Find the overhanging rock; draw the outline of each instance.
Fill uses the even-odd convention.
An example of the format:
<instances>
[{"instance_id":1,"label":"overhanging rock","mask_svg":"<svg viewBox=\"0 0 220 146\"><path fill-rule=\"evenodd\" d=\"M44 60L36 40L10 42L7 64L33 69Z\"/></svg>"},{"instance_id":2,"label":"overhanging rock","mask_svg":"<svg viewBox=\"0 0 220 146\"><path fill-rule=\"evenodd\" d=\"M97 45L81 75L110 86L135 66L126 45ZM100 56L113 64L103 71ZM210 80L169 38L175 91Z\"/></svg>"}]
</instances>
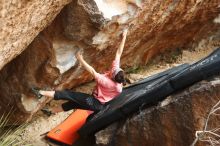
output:
<instances>
[{"instance_id":1,"label":"overhanging rock","mask_svg":"<svg viewBox=\"0 0 220 146\"><path fill-rule=\"evenodd\" d=\"M70 0L50 0L44 1L32 0L28 1L26 0L20 1L14 0L16 1L2 1L0 4L0 20L1 24L0 29L0 49L0 70L8 63L23 51L46 26L48 26L64 6L70 2Z\"/></svg>"}]
</instances>

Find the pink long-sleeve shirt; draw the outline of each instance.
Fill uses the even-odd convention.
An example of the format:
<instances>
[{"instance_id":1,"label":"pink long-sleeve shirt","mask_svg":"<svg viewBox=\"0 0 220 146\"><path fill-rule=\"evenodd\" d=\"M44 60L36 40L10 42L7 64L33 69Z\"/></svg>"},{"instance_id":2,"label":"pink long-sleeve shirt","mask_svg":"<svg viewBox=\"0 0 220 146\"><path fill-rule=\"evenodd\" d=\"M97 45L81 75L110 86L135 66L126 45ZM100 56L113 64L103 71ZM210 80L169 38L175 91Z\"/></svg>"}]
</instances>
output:
<instances>
[{"instance_id":1,"label":"pink long-sleeve shirt","mask_svg":"<svg viewBox=\"0 0 220 146\"><path fill-rule=\"evenodd\" d=\"M93 96L95 96L101 103L105 103L113 99L117 96L122 92L122 89L123 85L112 80L112 73L118 68L119 68L120 61L118 60L114 60L112 64L112 66L111 70L104 74L97 73L95 74L96 86L93 92Z\"/></svg>"}]
</instances>

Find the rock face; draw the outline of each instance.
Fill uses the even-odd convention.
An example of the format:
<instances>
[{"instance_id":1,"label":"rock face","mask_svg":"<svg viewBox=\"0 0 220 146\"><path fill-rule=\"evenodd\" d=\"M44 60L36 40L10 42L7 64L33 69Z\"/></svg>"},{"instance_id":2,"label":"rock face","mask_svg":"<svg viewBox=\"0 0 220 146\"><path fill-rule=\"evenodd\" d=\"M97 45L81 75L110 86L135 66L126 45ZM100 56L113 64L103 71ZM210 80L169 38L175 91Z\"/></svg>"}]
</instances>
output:
<instances>
[{"instance_id":1,"label":"rock face","mask_svg":"<svg viewBox=\"0 0 220 146\"><path fill-rule=\"evenodd\" d=\"M156 1L150 0L146 1L132 0L127 1L121 0L114 0L102 2L87 0L75 0L68 4L58 15L50 25L50 23L63 6L69 2L68 0L64 1L46 1L42 2L33 0L26 3L16 1L0 4L4 8L1 12L1 19L3 27L0 27L1 38L0 41L1 46L0 55L0 91L0 96L2 100L0 103L1 112L8 112L12 106L17 110L12 119L24 121L40 107L37 107L38 102L29 91L32 86L57 88L56 89L70 88L93 79L78 63L75 58L74 54L77 48L84 48L84 59L93 66L98 72L102 72L107 69L113 59L121 38L120 36L124 27L130 26L130 27L121 63L124 68L146 64L153 56L167 49L187 48L204 38L209 37L220 28L218 22L219 6L220 2L217 0L211 3L205 0L199 1L190 0L176 1ZM11 12L6 15L7 10ZM15 60L11 60L16 56Z\"/></svg>"},{"instance_id":2,"label":"rock face","mask_svg":"<svg viewBox=\"0 0 220 146\"><path fill-rule=\"evenodd\" d=\"M37 35L41 31L48 25L66 4L70 2L70 0L55 0L57 1L51 0L44 1L32 0L31 1L25 0L20 1L18 0L14 0L10 1L0 1L0 23L1 21L0 34L1 38L0 39L0 69L24 50Z\"/></svg>"},{"instance_id":3,"label":"rock face","mask_svg":"<svg viewBox=\"0 0 220 146\"><path fill-rule=\"evenodd\" d=\"M97 133L96 134L96 142L98 146L108 146L112 145L123 146L127 146L131 145L136 146L144 146L148 145L161 146L159 145L168 146L188 146L192 144L195 137L195 132L199 130L203 130L207 116L211 109L220 99L220 78L213 78L209 81L204 81L196 84L176 94L169 97L164 101L158 105L153 107L141 110L140 114L135 114L124 120L118 122ZM210 130L218 127L220 120L219 115L212 115L208 123L208 130ZM207 143L198 141L196 145L198 146L207 144Z\"/></svg>"}]
</instances>

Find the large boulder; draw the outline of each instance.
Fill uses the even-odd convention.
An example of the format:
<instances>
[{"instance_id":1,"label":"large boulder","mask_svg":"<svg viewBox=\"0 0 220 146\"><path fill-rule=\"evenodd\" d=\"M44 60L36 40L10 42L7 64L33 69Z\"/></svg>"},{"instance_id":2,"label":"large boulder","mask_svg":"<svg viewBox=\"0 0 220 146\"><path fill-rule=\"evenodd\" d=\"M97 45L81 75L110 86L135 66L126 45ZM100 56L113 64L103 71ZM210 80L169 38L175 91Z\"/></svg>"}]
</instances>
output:
<instances>
[{"instance_id":1,"label":"large boulder","mask_svg":"<svg viewBox=\"0 0 220 146\"><path fill-rule=\"evenodd\" d=\"M39 33L41 31L52 22L52 21L64 6L70 2L70 0L45 0L47 1L29 0L31 1L25 0L20 1L18 0L11 1L0 1L0 23L1 21L0 34L0 69L10 61L18 55L27 48L27 47Z\"/></svg>"},{"instance_id":2,"label":"large boulder","mask_svg":"<svg viewBox=\"0 0 220 146\"><path fill-rule=\"evenodd\" d=\"M190 47L201 40L212 36L219 28L219 20L218 16L219 12L219 1L214 1L211 3L205 0L197 1L192 0L188 1L152 1L133 1L115 0L107 1L101 3L97 0L75 0L68 4L50 24L51 21L65 4L70 1L42 1L29 1L26 3L22 3L15 1L15 4L7 3L3 10L14 10L4 16L4 30L0 31L2 39L0 41L1 46L0 55L0 81L0 95L2 102L0 102L1 113L9 111L12 106L16 111L11 119L14 120L25 121L44 105L38 106L39 102L31 93L30 88L33 86L61 89L67 88L70 89L82 83L92 80L92 76L81 67L76 60L74 53L79 48L84 48L84 57L98 72L102 72L108 68L114 58L115 52L121 40L121 34L124 27L130 27L121 62L123 68L147 64L150 59L157 54L162 52L167 49L186 48ZM40 31L45 27L44 31Z\"/></svg>"}]
</instances>

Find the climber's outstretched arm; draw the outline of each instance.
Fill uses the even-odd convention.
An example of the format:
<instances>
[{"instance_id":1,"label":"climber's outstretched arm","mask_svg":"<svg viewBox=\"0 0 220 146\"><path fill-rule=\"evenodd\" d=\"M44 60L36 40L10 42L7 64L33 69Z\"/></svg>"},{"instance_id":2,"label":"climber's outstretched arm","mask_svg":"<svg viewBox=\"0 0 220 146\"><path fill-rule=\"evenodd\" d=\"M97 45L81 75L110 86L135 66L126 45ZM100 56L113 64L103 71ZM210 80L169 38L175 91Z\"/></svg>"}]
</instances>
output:
<instances>
[{"instance_id":1,"label":"climber's outstretched arm","mask_svg":"<svg viewBox=\"0 0 220 146\"><path fill-rule=\"evenodd\" d=\"M117 50L115 58L115 60L120 60L124 47L124 45L125 43L128 30L129 29L125 29L123 32L122 36L122 40L120 44L118 49Z\"/></svg>"},{"instance_id":2,"label":"climber's outstretched arm","mask_svg":"<svg viewBox=\"0 0 220 146\"><path fill-rule=\"evenodd\" d=\"M92 74L93 76L94 78L96 73L97 73L94 68L87 63L84 59L82 55L81 51L79 51L76 53L76 57L86 70Z\"/></svg>"}]
</instances>

